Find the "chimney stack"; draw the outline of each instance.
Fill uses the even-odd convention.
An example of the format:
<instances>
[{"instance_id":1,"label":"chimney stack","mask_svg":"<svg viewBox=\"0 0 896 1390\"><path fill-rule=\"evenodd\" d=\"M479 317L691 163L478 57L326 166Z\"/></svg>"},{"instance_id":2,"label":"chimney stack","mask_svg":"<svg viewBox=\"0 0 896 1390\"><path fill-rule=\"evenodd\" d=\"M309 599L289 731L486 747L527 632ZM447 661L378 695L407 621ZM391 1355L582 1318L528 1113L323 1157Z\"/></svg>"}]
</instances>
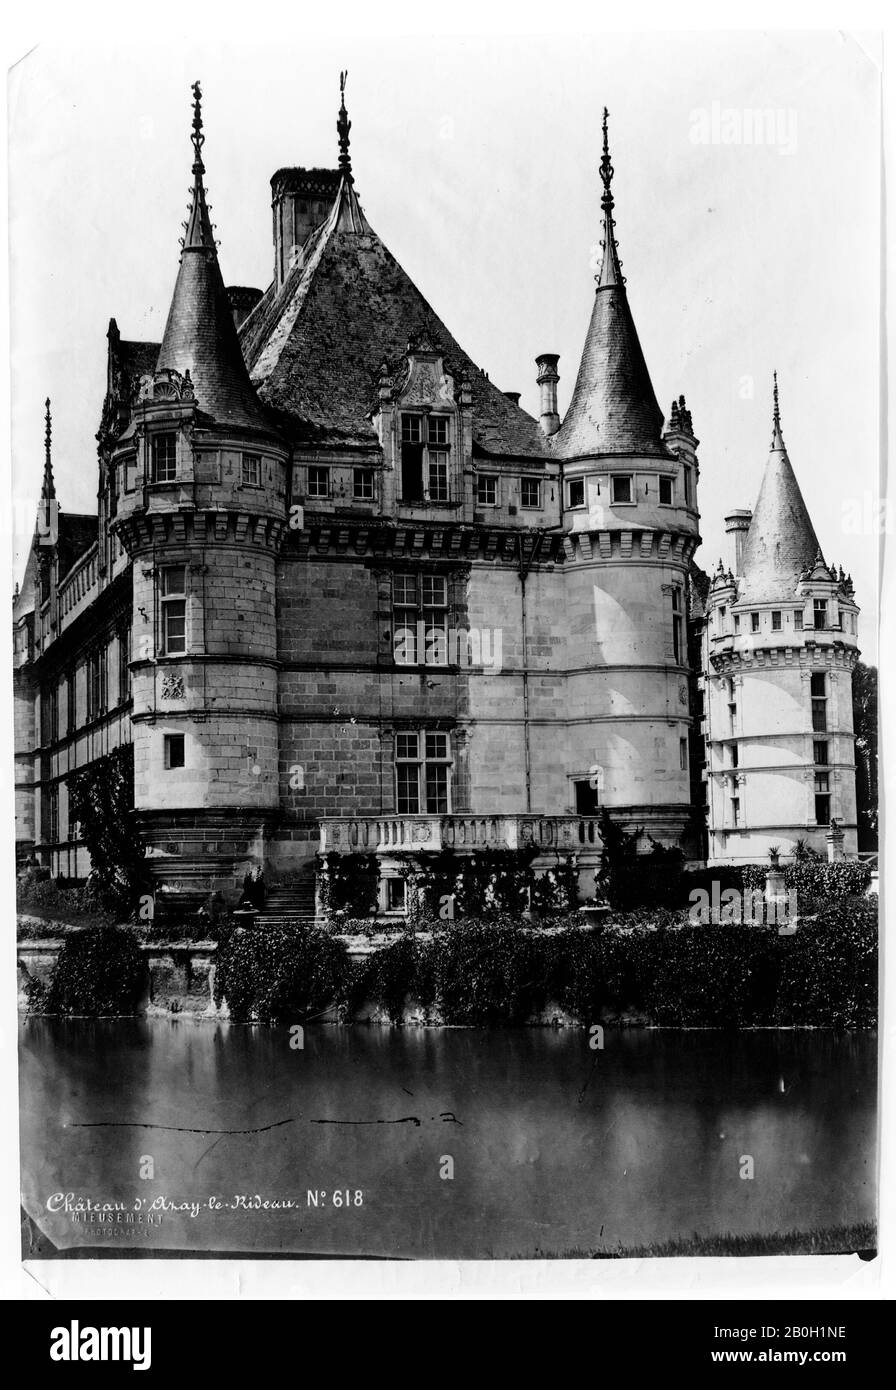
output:
<instances>
[{"instance_id":1,"label":"chimney stack","mask_svg":"<svg viewBox=\"0 0 896 1390\"><path fill-rule=\"evenodd\" d=\"M519 405L521 397L521 393L516 391L504 391L503 395L515 405Z\"/></svg>"},{"instance_id":2,"label":"chimney stack","mask_svg":"<svg viewBox=\"0 0 896 1390\"><path fill-rule=\"evenodd\" d=\"M748 529L752 518L752 511L744 509L735 509L725 517L726 534L734 534L734 569L735 577L741 577L744 546Z\"/></svg>"},{"instance_id":3,"label":"chimney stack","mask_svg":"<svg viewBox=\"0 0 896 1390\"><path fill-rule=\"evenodd\" d=\"M538 370L537 379L541 395L540 418L541 429L547 437L553 434L560 428L560 419L557 408L557 384L559 380L557 369L559 354L542 354L535 359Z\"/></svg>"}]
</instances>

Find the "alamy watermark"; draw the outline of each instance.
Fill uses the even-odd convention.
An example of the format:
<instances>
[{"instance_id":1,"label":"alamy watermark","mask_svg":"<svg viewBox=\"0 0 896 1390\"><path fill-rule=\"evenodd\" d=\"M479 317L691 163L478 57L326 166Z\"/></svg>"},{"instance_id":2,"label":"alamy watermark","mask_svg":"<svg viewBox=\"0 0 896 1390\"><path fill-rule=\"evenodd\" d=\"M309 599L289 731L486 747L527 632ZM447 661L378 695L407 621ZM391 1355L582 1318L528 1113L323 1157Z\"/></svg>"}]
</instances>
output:
<instances>
[{"instance_id":1,"label":"alamy watermark","mask_svg":"<svg viewBox=\"0 0 896 1390\"><path fill-rule=\"evenodd\" d=\"M713 880L710 893L703 889L693 889L689 896L689 922L696 925L789 925L797 918L798 906L797 892L789 890L785 896L766 898L762 889L722 889L719 880Z\"/></svg>"},{"instance_id":2,"label":"alamy watermark","mask_svg":"<svg viewBox=\"0 0 896 1390\"><path fill-rule=\"evenodd\" d=\"M448 665L469 668L481 668L497 674L502 670L502 630L485 628L453 628L433 627L421 620L413 627L407 626L396 630L393 653L396 664L406 666L424 665L436 667Z\"/></svg>"},{"instance_id":3,"label":"alamy watermark","mask_svg":"<svg viewBox=\"0 0 896 1390\"><path fill-rule=\"evenodd\" d=\"M738 108L723 106L719 100L713 100L709 107L691 109L689 117L689 139L692 144L759 146L777 148L779 155L793 155L797 148L797 111L792 108Z\"/></svg>"}]
</instances>

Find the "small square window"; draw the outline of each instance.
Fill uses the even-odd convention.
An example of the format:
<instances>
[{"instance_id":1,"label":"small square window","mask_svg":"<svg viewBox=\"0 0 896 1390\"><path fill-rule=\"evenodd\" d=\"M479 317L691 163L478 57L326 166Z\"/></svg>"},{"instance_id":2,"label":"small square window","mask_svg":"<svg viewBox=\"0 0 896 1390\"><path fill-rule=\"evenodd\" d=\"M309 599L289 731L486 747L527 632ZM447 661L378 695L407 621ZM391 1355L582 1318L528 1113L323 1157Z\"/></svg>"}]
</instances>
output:
<instances>
[{"instance_id":1,"label":"small square window","mask_svg":"<svg viewBox=\"0 0 896 1390\"><path fill-rule=\"evenodd\" d=\"M529 509L538 509L541 505L541 498L540 494L541 488L540 480L535 478L525 478L521 478L521 507Z\"/></svg>"},{"instance_id":2,"label":"small square window","mask_svg":"<svg viewBox=\"0 0 896 1390\"><path fill-rule=\"evenodd\" d=\"M417 598L416 576L412 574L395 574L393 580L394 602L396 606L412 607L416 606Z\"/></svg>"},{"instance_id":3,"label":"small square window","mask_svg":"<svg viewBox=\"0 0 896 1390\"><path fill-rule=\"evenodd\" d=\"M330 471L328 467L312 466L308 468L308 496L312 498L324 499L329 497L330 489Z\"/></svg>"},{"instance_id":4,"label":"small square window","mask_svg":"<svg viewBox=\"0 0 896 1390\"><path fill-rule=\"evenodd\" d=\"M497 490L498 478L493 475L478 475L477 480L477 501L479 506L497 506Z\"/></svg>"},{"instance_id":5,"label":"small square window","mask_svg":"<svg viewBox=\"0 0 896 1390\"><path fill-rule=\"evenodd\" d=\"M420 416L403 414L402 417L402 442L410 444L418 444L422 442L422 419Z\"/></svg>"},{"instance_id":6,"label":"small square window","mask_svg":"<svg viewBox=\"0 0 896 1390\"><path fill-rule=\"evenodd\" d=\"M773 631L780 631L782 627L782 616L780 611L773 611L771 616L772 620L771 625Z\"/></svg>"},{"instance_id":7,"label":"small square window","mask_svg":"<svg viewBox=\"0 0 896 1390\"><path fill-rule=\"evenodd\" d=\"M794 611L794 630L803 630L803 611L799 609Z\"/></svg>"},{"instance_id":8,"label":"small square window","mask_svg":"<svg viewBox=\"0 0 896 1390\"><path fill-rule=\"evenodd\" d=\"M444 447L448 445L448 419L444 416L430 416L428 423L428 444Z\"/></svg>"},{"instance_id":9,"label":"small square window","mask_svg":"<svg viewBox=\"0 0 896 1390\"><path fill-rule=\"evenodd\" d=\"M448 759L448 737L446 733L436 732L431 733L427 732L425 736L426 759Z\"/></svg>"},{"instance_id":10,"label":"small square window","mask_svg":"<svg viewBox=\"0 0 896 1390\"><path fill-rule=\"evenodd\" d=\"M576 478L569 481L568 486L568 505L570 509L584 506L585 500L585 487L584 478Z\"/></svg>"},{"instance_id":11,"label":"small square window","mask_svg":"<svg viewBox=\"0 0 896 1390\"><path fill-rule=\"evenodd\" d=\"M673 479L669 477L660 477L659 482L659 500L661 505L673 505Z\"/></svg>"},{"instance_id":12,"label":"small square window","mask_svg":"<svg viewBox=\"0 0 896 1390\"><path fill-rule=\"evenodd\" d=\"M399 732L396 736L396 758L401 759L417 759L419 755L419 735L415 732Z\"/></svg>"},{"instance_id":13,"label":"small square window","mask_svg":"<svg viewBox=\"0 0 896 1390\"><path fill-rule=\"evenodd\" d=\"M374 494L374 479L373 470L365 468L355 468L353 472L353 495L355 500L373 500Z\"/></svg>"},{"instance_id":14,"label":"small square window","mask_svg":"<svg viewBox=\"0 0 896 1390\"><path fill-rule=\"evenodd\" d=\"M447 607L447 581L445 576L425 574L422 577L422 602L424 607Z\"/></svg>"},{"instance_id":15,"label":"small square window","mask_svg":"<svg viewBox=\"0 0 896 1390\"><path fill-rule=\"evenodd\" d=\"M185 737L182 733L164 736L164 765L167 770L185 767Z\"/></svg>"},{"instance_id":16,"label":"small square window","mask_svg":"<svg viewBox=\"0 0 896 1390\"><path fill-rule=\"evenodd\" d=\"M243 486L261 486L261 460L259 455L243 453L242 458L242 466L241 473Z\"/></svg>"},{"instance_id":17,"label":"small square window","mask_svg":"<svg viewBox=\"0 0 896 1390\"><path fill-rule=\"evenodd\" d=\"M612 498L613 504L626 504L632 502L632 478L629 476L612 476Z\"/></svg>"},{"instance_id":18,"label":"small square window","mask_svg":"<svg viewBox=\"0 0 896 1390\"><path fill-rule=\"evenodd\" d=\"M760 631L760 614L757 612L750 612L751 632L756 633Z\"/></svg>"}]
</instances>

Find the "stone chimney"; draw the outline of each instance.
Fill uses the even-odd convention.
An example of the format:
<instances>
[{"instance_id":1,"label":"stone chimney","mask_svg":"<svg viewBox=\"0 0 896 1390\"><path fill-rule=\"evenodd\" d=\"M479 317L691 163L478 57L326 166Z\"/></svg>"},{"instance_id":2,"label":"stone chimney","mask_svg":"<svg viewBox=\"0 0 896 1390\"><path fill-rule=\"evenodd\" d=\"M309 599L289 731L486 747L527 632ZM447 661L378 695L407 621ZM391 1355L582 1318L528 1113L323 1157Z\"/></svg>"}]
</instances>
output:
<instances>
[{"instance_id":1,"label":"stone chimney","mask_svg":"<svg viewBox=\"0 0 896 1390\"><path fill-rule=\"evenodd\" d=\"M271 178L276 288L280 288L289 272L296 255L304 246L313 230L324 221L331 209L340 185L341 173L339 169L314 168L284 168L277 171Z\"/></svg>"},{"instance_id":2,"label":"stone chimney","mask_svg":"<svg viewBox=\"0 0 896 1390\"><path fill-rule=\"evenodd\" d=\"M233 286L227 286L226 291L237 330L251 311L263 296L263 291L255 287Z\"/></svg>"},{"instance_id":3,"label":"stone chimney","mask_svg":"<svg viewBox=\"0 0 896 1390\"><path fill-rule=\"evenodd\" d=\"M553 435L560 427L560 419L557 407L557 384L559 380L557 369L559 354L542 354L535 359L538 370L537 379L541 394L540 421L542 432L547 436Z\"/></svg>"},{"instance_id":4,"label":"stone chimney","mask_svg":"<svg viewBox=\"0 0 896 1390\"><path fill-rule=\"evenodd\" d=\"M752 517L752 511L745 509L736 509L726 515L725 520L726 533L734 535L734 573L737 578L743 575L743 555L746 536Z\"/></svg>"},{"instance_id":5,"label":"stone chimney","mask_svg":"<svg viewBox=\"0 0 896 1390\"><path fill-rule=\"evenodd\" d=\"M516 391L504 391L503 395L515 405L519 405L521 397L521 393Z\"/></svg>"}]
</instances>

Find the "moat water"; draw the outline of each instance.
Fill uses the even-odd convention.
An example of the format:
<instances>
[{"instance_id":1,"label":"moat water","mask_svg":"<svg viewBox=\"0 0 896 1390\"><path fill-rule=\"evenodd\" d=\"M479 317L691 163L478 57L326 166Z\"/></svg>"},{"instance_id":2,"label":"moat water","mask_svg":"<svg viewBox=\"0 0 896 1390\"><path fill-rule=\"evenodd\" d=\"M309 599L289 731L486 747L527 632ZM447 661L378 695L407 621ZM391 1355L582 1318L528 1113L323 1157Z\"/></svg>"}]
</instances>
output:
<instances>
[{"instance_id":1,"label":"moat water","mask_svg":"<svg viewBox=\"0 0 896 1390\"><path fill-rule=\"evenodd\" d=\"M531 1029L509 1031L317 1026L303 1032L193 1020L73 1021L24 1019L20 1037L22 1184L34 1255L52 1255L56 1249L294 1255L465 1258L554 1255L629 1247L681 1236L816 1231L875 1218L876 1037L872 1034L606 1031L603 1049L591 1051L587 1031Z\"/></svg>"}]
</instances>

